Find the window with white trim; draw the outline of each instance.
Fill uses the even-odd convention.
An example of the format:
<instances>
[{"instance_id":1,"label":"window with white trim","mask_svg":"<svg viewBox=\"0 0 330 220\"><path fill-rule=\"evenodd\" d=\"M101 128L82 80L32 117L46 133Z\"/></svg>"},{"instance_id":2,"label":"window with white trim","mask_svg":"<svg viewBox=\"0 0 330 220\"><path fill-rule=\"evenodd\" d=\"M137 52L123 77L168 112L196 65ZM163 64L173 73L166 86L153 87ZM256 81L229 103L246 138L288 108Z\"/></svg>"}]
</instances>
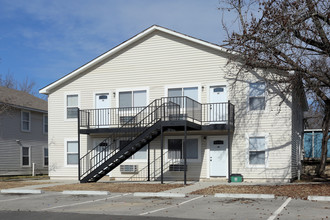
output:
<instances>
[{"instance_id":1,"label":"window with white trim","mask_svg":"<svg viewBox=\"0 0 330 220\"><path fill-rule=\"evenodd\" d=\"M143 147L128 159L143 160L147 159L147 154L148 146L146 145ZM119 144L120 149L121 149L127 145L130 141L125 140L121 140L120 139Z\"/></svg>"},{"instance_id":2,"label":"window with white trim","mask_svg":"<svg viewBox=\"0 0 330 220\"><path fill-rule=\"evenodd\" d=\"M141 107L143 107L147 105L147 91L145 90L139 90L135 91L125 91L119 92L119 107L122 108Z\"/></svg>"},{"instance_id":3,"label":"window with white trim","mask_svg":"<svg viewBox=\"0 0 330 220\"><path fill-rule=\"evenodd\" d=\"M265 108L265 91L266 87L264 82L257 82L255 83L250 83L249 86L249 110L264 110Z\"/></svg>"},{"instance_id":4,"label":"window with white trim","mask_svg":"<svg viewBox=\"0 0 330 220\"><path fill-rule=\"evenodd\" d=\"M266 146L265 137L249 137L249 165L265 165L266 163Z\"/></svg>"},{"instance_id":5,"label":"window with white trim","mask_svg":"<svg viewBox=\"0 0 330 220\"><path fill-rule=\"evenodd\" d=\"M78 110L77 112L78 104L78 95L76 94L74 95L67 95L66 98L66 113L67 119L73 119L78 117Z\"/></svg>"},{"instance_id":6,"label":"window with white trim","mask_svg":"<svg viewBox=\"0 0 330 220\"><path fill-rule=\"evenodd\" d=\"M168 91L168 97L186 96L196 101L198 101L198 87L187 87L183 88L169 88Z\"/></svg>"},{"instance_id":7,"label":"window with white trim","mask_svg":"<svg viewBox=\"0 0 330 220\"><path fill-rule=\"evenodd\" d=\"M48 166L48 148L44 148L44 166Z\"/></svg>"},{"instance_id":8,"label":"window with white trim","mask_svg":"<svg viewBox=\"0 0 330 220\"><path fill-rule=\"evenodd\" d=\"M184 139L180 138L181 139L168 139L168 159L183 159L183 147ZM187 148L186 146L187 152L187 159L198 159L199 154L198 145L198 140L197 138L195 139L187 139Z\"/></svg>"},{"instance_id":9,"label":"window with white trim","mask_svg":"<svg viewBox=\"0 0 330 220\"><path fill-rule=\"evenodd\" d=\"M46 134L48 133L48 116L49 115L45 114L43 116L43 133Z\"/></svg>"},{"instance_id":10,"label":"window with white trim","mask_svg":"<svg viewBox=\"0 0 330 220\"><path fill-rule=\"evenodd\" d=\"M67 156L67 165L77 165L78 163L78 141L67 141L66 158Z\"/></svg>"},{"instance_id":11,"label":"window with white trim","mask_svg":"<svg viewBox=\"0 0 330 220\"><path fill-rule=\"evenodd\" d=\"M21 130L25 132L30 132L31 128L31 113L28 111L21 111Z\"/></svg>"},{"instance_id":12,"label":"window with white trim","mask_svg":"<svg viewBox=\"0 0 330 220\"><path fill-rule=\"evenodd\" d=\"M30 147L22 147L22 166L30 166Z\"/></svg>"}]
</instances>

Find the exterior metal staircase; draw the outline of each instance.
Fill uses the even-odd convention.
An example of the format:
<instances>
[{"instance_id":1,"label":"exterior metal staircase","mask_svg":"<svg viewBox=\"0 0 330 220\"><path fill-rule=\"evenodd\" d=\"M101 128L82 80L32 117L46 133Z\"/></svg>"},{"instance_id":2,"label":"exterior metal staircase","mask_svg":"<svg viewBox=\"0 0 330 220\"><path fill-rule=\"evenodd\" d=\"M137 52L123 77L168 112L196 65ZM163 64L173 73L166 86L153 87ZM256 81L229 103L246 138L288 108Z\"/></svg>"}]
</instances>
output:
<instances>
[{"instance_id":1,"label":"exterior metal staircase","mask_svg":"<svg viewBox=\"0 0 330 220\"><path fill-rule=\"evenodd\" d=\"M81 157L79 163L79 179L81 183L96 182L108 173L114 169L150 142L160 135L162 127L173 127L182 125L182 122L185 123L189 122L195 128L201 127L202 108L201 104L187 97L167 97L165 98L157 99L141 110L138 114L134 115L118 129L114 132L111 132L111 135ZM121 140L124 145L120 144Z\"/></svg>"}]
</instances>

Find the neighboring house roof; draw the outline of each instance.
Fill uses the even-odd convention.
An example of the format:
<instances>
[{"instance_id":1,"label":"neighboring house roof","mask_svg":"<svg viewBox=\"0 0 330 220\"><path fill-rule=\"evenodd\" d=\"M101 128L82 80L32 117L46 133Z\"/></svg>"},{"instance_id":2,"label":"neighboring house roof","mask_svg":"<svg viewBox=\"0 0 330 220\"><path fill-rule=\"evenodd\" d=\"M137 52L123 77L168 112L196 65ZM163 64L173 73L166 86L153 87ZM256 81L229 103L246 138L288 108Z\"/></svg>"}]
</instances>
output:
<instances>
[{"instance_id":1,"label":"neighboring house roof","mask_svg":"<svg viewBox=\"0 0 330 220\"><path fill-rule=\"evenodd\" d=\"M5 103L18 108L35 111L42 112L47 112L48 108L48 102L44 100L36 97L26 92L16 90L0 86L0 103Z\"/></svg>"},{"instance_id":2,"label":"neighboring house roof","mask_svg":"<svg viewBox=\"0 0 330 220\"><path fill-rule=\"evenodd\" d=\"M155 25L154 25L134 36L133 37L110 50L101 55L93 60L82 66L77 69L54 82L39 90L41 91L38 92L45 94L49 94L51 89L55 88L63 83L79 74L85 70L99 63L110 56L118 52L140 39L156 31L160 31L180 38L209 47L222 52L226 52L228 51L224 48L218 45L186 35L166 28Z\"/></svg>"}]
</instances>

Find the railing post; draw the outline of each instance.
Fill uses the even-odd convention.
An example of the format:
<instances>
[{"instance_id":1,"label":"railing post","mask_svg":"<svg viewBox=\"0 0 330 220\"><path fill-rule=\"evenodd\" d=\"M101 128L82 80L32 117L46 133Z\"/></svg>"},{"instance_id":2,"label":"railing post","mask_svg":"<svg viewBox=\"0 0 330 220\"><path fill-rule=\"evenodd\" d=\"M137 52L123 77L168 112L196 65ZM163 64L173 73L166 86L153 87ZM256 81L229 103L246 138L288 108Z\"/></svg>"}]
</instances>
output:
<instances>
[{"instance_id":1,"label":"railing post","mask_svg":"<svg viewBox=\"0 0 330 220\"><path fill-rule=\"evenodd\" d=\"M81 164L80 153L80 112L79 108L77 108L78 114L77 121L78 119L77 123L78 129L78 179L80 182L81 178L81 166L80 162Z\"/></svg>"},{"instance_id":2,"label":"railing post","mask_svg":"<svg viewBox=\"0 0 330 220\"><path fill-rule=\"evenodd\" d=\"M87 127L89 130L90 126L90 113L88 110L87 115Z\"/></svg>"},{"instance_id":3,"label":"railing post","mask_svg":"<svg viewBox=\"0 0 330 220\"><path fill-rule=\"evenodd\" d=\"M230 177L231 175L231 142L230 137L231 139L230 130L231 132L230 125L231 127L230 122L230 102L228 99L228 113L227 126L228 138L228 142L227 140L228 144L228 183L232 182L231 181Z\"/></svg>"}]
</instances>

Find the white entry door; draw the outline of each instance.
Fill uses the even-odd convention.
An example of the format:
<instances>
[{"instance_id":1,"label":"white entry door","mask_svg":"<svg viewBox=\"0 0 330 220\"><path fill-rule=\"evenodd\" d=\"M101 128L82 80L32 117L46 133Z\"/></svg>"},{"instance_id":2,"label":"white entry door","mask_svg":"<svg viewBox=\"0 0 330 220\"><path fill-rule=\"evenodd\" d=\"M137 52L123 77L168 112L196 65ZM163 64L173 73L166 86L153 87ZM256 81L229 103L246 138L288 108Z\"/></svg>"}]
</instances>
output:
<instances>
[{"instance_id":1,"label":"white entry door","mask_svg":"<svg viewBox=\"0 0 330 220\"><path fill-rule=\"evenodd\" d=\"M209 92L209 103L211 103L209 107L209 118L210 122L225 122L226 120L228 107L226 104L222 104L228 102L227 95L227 90L226 86L211 86Z\"/></svg>"},{"instance_id":2,"label":"white entry door","mask_svg":"<svg viewBox=\"0 0 330 220\"><path fill-rule=\"evenodd\" d=\"M209 143L210 153L210 159L209 157L210 163L210 177L215 177L226 176L227 178L228 169L227 171L228 163L228 146L227 137L225 136L218 136L220 137L209 138L208 145Z\"/></svg>"},{"instance_id":3,"label":"white entry door","mask_svg":"<svg viewBox=\"0 0 330 220\"><path fill-rule=\"evenodd\" d=\"M110 124L110 114L109 110L110 106L109 93L104 93L100 94L96 94L95 101L95 106L96 110L95 115L95 125L99 127L108 127Z\"/></svg>"}]
</instances>

